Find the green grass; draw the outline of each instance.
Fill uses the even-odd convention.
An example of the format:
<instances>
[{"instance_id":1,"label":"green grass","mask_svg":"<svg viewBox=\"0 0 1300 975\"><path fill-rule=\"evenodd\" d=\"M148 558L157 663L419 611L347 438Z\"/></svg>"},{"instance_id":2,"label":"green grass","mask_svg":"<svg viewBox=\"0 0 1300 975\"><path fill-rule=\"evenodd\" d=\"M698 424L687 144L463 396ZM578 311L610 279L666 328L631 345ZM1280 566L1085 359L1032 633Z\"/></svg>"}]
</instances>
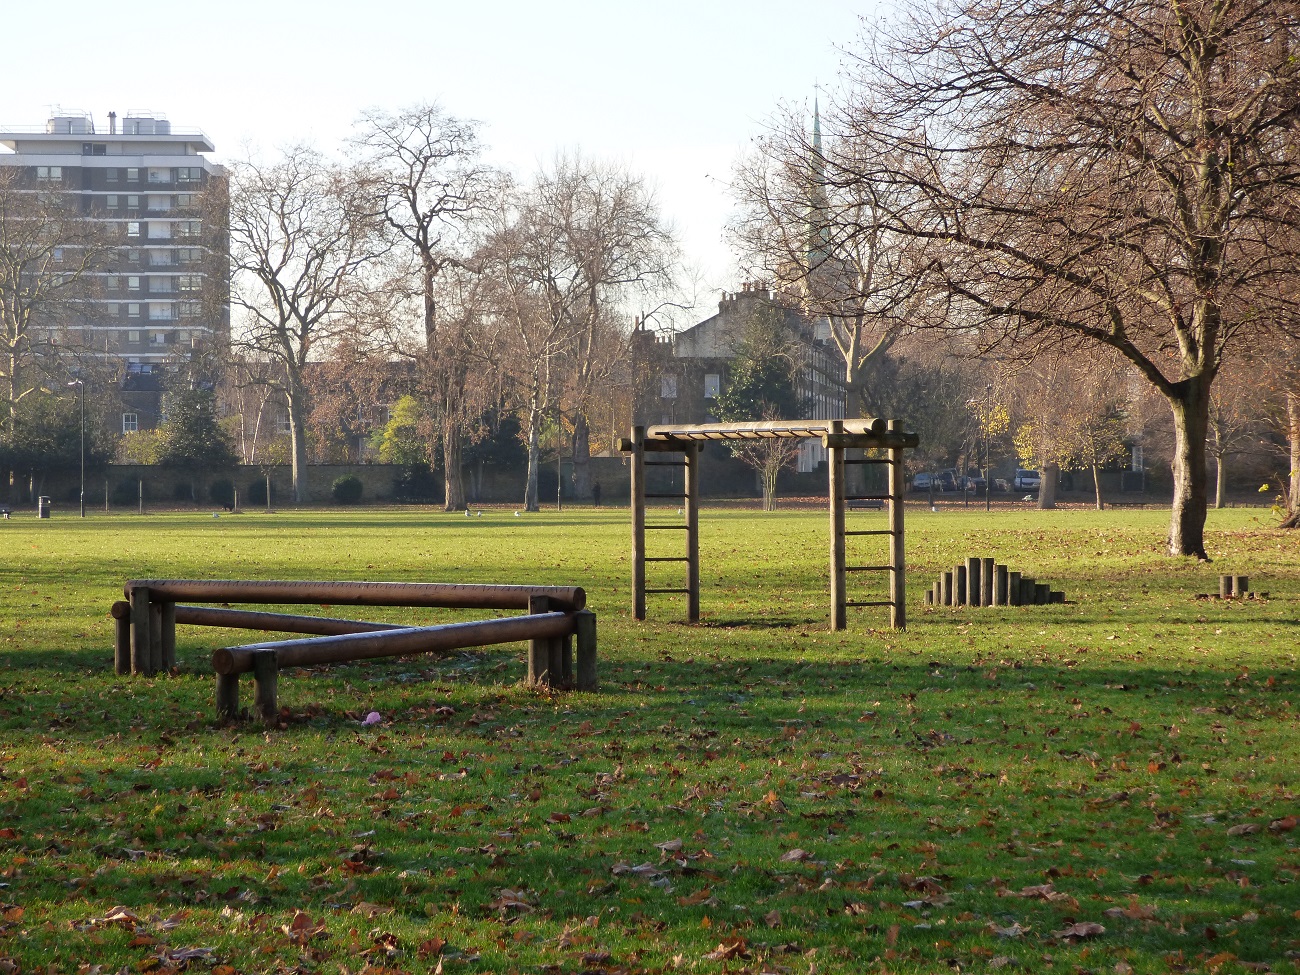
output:
<instances>
[{"instance_id":1,"label":"green grass","mask_svg":"<svg viewBox=\"0 0 1300 975\"><path fill-rule=\"evenodd\" d=\"M1298 814L1300 546L1250 509L1211 513L1211 567L1162 555L1168 512L909 512L910 629L891 633L880 609L851 610L849 632L827 632L825 512L703 513L703 623L685 627L677 597L651 596L649 622L630 620L627 512L578 510L517 518L499 510L474 519L421 511L14 519L0 531L0 973L179 970L230 972L622 972L701 971L822 973L967 971L1114 972L1300 971L1300 833L1285 818ZM178 674L152 679L113 677L109 608L127 578L167 576L582 584L599 619L600 692L549 695L524 688L521 648L286 673L279 684L287 728L218 727L213 720L211 648L250 640L248 633L181 628ZM953 611L920 603L935 573L968 555L990 555L1068 592L1067 606ZM1218 571L1243 573L1271 599L1226 604L1192 597L1217 590ZM357 615L398 621L473 617L417 610L357 610ZM1106 933L1081 940L1063 934L1088 921ZM371 730L359 720L373 709L386 720ZM680 568L653 566L662 585Z\"/></svg>"}]
</instances>

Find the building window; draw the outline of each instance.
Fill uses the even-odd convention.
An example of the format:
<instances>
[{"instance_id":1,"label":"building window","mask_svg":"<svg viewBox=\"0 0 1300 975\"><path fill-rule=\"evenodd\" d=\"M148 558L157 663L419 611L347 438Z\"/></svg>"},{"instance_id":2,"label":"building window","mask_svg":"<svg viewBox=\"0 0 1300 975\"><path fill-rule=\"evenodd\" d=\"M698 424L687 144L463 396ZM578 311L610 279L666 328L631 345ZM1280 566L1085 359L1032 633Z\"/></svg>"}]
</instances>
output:
<instances>
[{"instance_id":1,"label":"building window","mask_svg":"<svg viewBox=\"0 0 1300 975\"><path fill-rule=\"evenodd\" d=\"M188 343L190 340L190 333L185 330L180 330L175 335L177 343Z\"/></svg>"},{"instance_id":2,"label":"building window","mask_svg":"<svg viewBox=\"0 0 1300 975\"><path fill-rule=\"evenodd\" d=\"M284 435L289 435L291 431L290 419L287 413L277 414L277 433Z\"/></svg>"},{"instance_id":3,"label":"building window","mask_svg":"<svg viewBox=\"0 0 1300 975\"><path fill-rule=\"evenodd\" d=\"M64 261L64 249L61 247L55 247L52 252L52 260L60 263Z\"/></svg>"},{"instance_id":4,"label":"building window","mask_svg":"<svg viewBox=\"0 0 1300 975\"><path fill-rule=\"evenodd\" d=\"M141 277L136 275L127 276L127 288L131 291L139 291L141 288Z\"/></svg>"},{"instance_id":5,"label":"building window","mask_svg":"<svg viewBox=\"0 0 1300 975\"><path fill-rule=\"evenodd\" d=\"M199 302L188 301L178 303L177 308L179 318L198 318L201 314L201 306Z\"/></svg>"},{"instance_id":6,"label":"building window","mask_svg":"<svg viewBox=\"0 0 1300 975\"><path fill-rule=\"evenodd\" d=\"M168 248L157 249L151 250L149 256L149 264L152 266L170 266L176 263L174 251Z\"/></svg>"},{"instance_id":7,"label":"building window","mask_svg":"<svg viewBox=\"0 0 1300 975\"><path fill-rule=\"evenodd\" d=\"M197 183L200 179L201 169L197 167L180 167L175 169L175 178L177 182L184 183Z\"/></svg>"},{"instance_id":8,"label":"building window","mask_svg":"<svg viewBox=\"0 0 1300 975\"><path fill-rule=\"evenodd\" d=\"M128 344L138 344L140 341L140 330L132 329L126 332L127 340Z\"/></svg>"},{"instance_id":9,"label":"building window","mask_svg":"<svg viewBox=\"0 0 1300 975\"><path fill-rule=\"evenodd\" d=\"M133 248L128 251L128 261L133 264L138 264L141 259L141 250Z\"/></svg>"},{"instance_id":10,"label":"building window","mask_svg":"<svg viewBox=\"0 0 1300 975\"><path fill-rule=\"evenodd\" d=\"M126 168L126 180L129 182L135 182L139 181L139 168Z\"/></svg>"},{"instance_id":11,"label":"building window","mask_svg":"<svg viewBox=\"0 0 1300 975\"><path fill-rule=\"evenodd\" d=\"M127 195L126 200L126 205L129 210L138 210L140 207L140 195Z\"/></svg>"},{"instance_id":12,"label":"building window","mask_svg":"<svg viewBox=\"0 0 1300 975\"><path fill-rule=\"evenodd\" d=\"M115 291L120 288L120 278L116 275L108 275L105 280L105 285L107 290Z\"/></svg>"},{"instance_id":13,"label":"building window","mask_svg":"<svg viewBox=\"0 0 1300 975\"><path fill-rule=\"evenodd\" d=\"M1143 445L1135 443L1131 447L1131 457L1130 470L1134 472L1140 472L1144 470L1144 464Z\"/></svg>"},{"instance_id":14,"label":"building window","mask_svg":"<svg viewBox=\"0 0 1300 975\"><path fill-rule=\"evenodd\" d=\"M151 332L150 339L152 344L157 345L161 345L166 343L167 333L160 331Z\"/></svg>"},{"instance_id":15,"label":"building window","mask_svg":"<svg viewBox=\"0 0 1300 975\"><path fill-rule=\"evenodd\" d=\"M129 221L127 224L127 237L139 237L141 233L141 223L137 221Z\"/></svg>"},{"instance_id":16,"label":"building window","mask_svg":"<svg viewBox=\"0 0 1300 975\"><path fill-rule=\"evenodd\" d=\"M53 182L62 180L62 167L56 166L38 166L36 169L36 176L39 181Z\"/></svg>"},{"instance_id":17,"label":"building window","mask_svg":"<svg viewBox=\"0 0 1300 975\"><path fill-rule=\"evenodd\" d=\"M196 292L201 290L202 278L200 275L180 275L177 279L177 290L184 292Z\"/></svg>"},{"instance_id":18,"label":"building window","mask_svg":"<svg viewBox=\"0 0 1300 975\"><path fill-rule=\"evenodd\" d=\"M148 183L155 184L170 183L172 179L172 171L168 168L158 168L152 167L148 169Z\"/></svg>"},{"instance_id":19,"label":"building window","mask_svg":"<svg viewBox=\"0 0 1300 975\"><path fill-rule=\"evenodd\" d=\"M106 198L106 205L107 209L118 209L120 204L120 197L116 194L109 194Z\"/></svg>"},{"instance_id":20,"label":"building window","mask_svg":"<svg viewBox=\"0 0 1300 975\"><path fill-rule=\"evenodd\" d=\"M123 434L137 432L139 428L138 421L138 414L134 413L123 413L122 418L122 430Z\"/></svg>"},{"instance_id":21,"label":"building window","mask_svg":"<svg viewBox=\"0 0 1300 975\"><path fill-rule=\"evenodd\" d=\"M202 228L201 221L197 220L181 220L174 223L174 234L176 237L189 238L197 237L200 233Z\"/></svg>"},{"instance_id":22,"label":"building window","mask_svg":"<svg viewBox=\"0 0 1300 975\"><path fill-rule=\"evenodd\" d=\"M82 155L89 156L101 156L106 155L106 144L88 143L83 143L82 150Z\"/></svg>"},{"instance_id":23,"label":"building window","mask_svg":"<svg viewBox=\"0 0 1300 975\"><path fill-rule=\"evenodd\" d=\"M709 399L716 399L720 393L720 374L706 374L704 378L704 398Z\"/></svg>"},{"instance_id":24,"label":"building window","mask_svg":"<svg viewBox=\"0 0 1300 975\"><path fill-rule=\"evenodd\" d=\"M109 302L107 305L107 316L115 318L120 316L120 305L116 302Z\"/></svg>"},{"instance_id":25,"label":"building window","mask_svg":"<svg viewBox=\"0 0 1300 975\"><path fill-rule=\"evenodd\" d=\"M115 183L119 181L120 176L120 172L118 168L108 168L106 171L106 182Z\"/></svg>"},{"instance_id":26,"label":"building window","mask_svg":"<svg viewBox=\"0 0 1300 975\"><path fill-rule=\"evenodd\" d=\"M149 278L149 291L152 293L171 293L173 290L172 278L157 276Z\"/></svg>"},{"instance_id":27,"label":"building window","mask_svg":"<svg viewBox=\"0 0 1300 975\"><path fill-rule=\"evenodd\" d=\"M128 317L136 318L140 317L141 311L140 303L132 302L128 304ZM137 332L135 341L139 340Z\"/></svg>"},{"instance_id":28,"label":"building window","mask_svg":"<svg viewBox=\"0 0 1300 975\"><path fill-rule=\"evenodd\" d=\"M660 396L664 399L673 399L677 398L677 377L672 375L666 375L661 377L661 391Z\"/></svg>"},{"instance_id":29,"label":"building window","mask_svg":"<svg viewBox=\"0 0 1300 975\"><path fill-rule=\"evenodd\" d=\"M169 211L171 208L171 197L167 195L157 194L150 194L148 198L148 209L152 211Z\"/></svg>"},{"instance_id":30,"label":"building window","mask_svg":"<svg viewBox=\"0 0 1300 975\"><path fill-rule=\"evenodd\" d=\"M203 251L199 248L192 248L180 248L176 250L178 262L182 264L189 264L198 263L201 259Z\"/></svg>"},{"instance_id":31,"label":"building window","mask_svg":"<svg viewBox=\"0 0 1300 975\"><path fill-rule=\"evenodd\" d=\"M194 206L197 199L195 195L186 193L187 194L178 194L175 198L175 205L179 208L188 208Z\"/></svg>"}]
</instances>

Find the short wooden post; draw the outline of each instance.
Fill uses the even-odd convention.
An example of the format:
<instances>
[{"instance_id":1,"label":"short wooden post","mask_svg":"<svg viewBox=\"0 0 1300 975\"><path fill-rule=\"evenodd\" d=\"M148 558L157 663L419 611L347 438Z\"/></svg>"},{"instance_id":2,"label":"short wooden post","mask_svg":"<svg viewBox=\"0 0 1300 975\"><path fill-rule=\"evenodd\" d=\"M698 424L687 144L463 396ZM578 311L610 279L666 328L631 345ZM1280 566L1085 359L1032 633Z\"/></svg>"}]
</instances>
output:
<instances>
[{"instance_id":1,"label":"short wooden post","mask_svg":"<svg viewBox=\"0 0 1300 975\"><path fill-rule=\"evenodd\" d=\"M1064 604L1066 600L1064 591L1054 590L1049 590L1048 603L1051 604Z\"/></svg>"},{"instance_id":2,"label":"short wooden post","mask_svg":"<svg viewBox=\"0 0 1300 975\"><path fill-rule=\"evenodd\" d=\"M1007 605L1013 606L1017 606L1021 605L1021 573L1018 571L1008 571L1007 576Z\"/></svg>"},{"instance_id":3,"label":"short wooden post","mask_svg":"<svg viewBox=\"0 0 1300 975\"><path fill-rule=\"evenodd\" d=\"M278 695L278 653L273 650L263 650L253 654L254 696L254 708L260 723L272 725L277 724L279 716Z\"/></svg>"},{"instance_id":4,"label":"short wooden post","mask_svg":"<svg viewBox=\"0 0 1300 975\"><path fill-rule=\"evenodd\" d=\"M114 641L114 667L116 675L125 675L130 673L131 646L131 608L129 603L125 601L115 601L109 611L114 621L115 634Z\"/></svg>"},{"instance_id":5,"label":"short wooden post","mask_svg":"<svg viewBox=\"0 0 1300 975\"><path fill-rule=\"evenodd\" d=\"M830 569L831 631L839 631L847 628L847 584L845 534L845 448L831 445L828 449L828 494L830 525ZM829 424L829 432L832 437L843 432L843 421L835 420Z\"/></svg>"},{"instance_id":6,"label":"short wooden post","mask_svg":"<svg viewBox=\"0 0 1300 975\"><path fill-rule=\"evenodd\" d=\"M991 558L982 558L981 563L981 597L980 602L982 606L987 607L994 605L994 592L995 588L994 579L995 560Z\"/></svg>"},{"instance_id":7,"label":"short wooden post","mask_svg":"<svg viewBox=\"0 0 1300 975\"><path fill-rule=\"evenodd\" d=\"M958 564L955 568L955 577L954 598L953 605L958 606L963 606L967 604L967 566Z\"/></svg>"},{"instance_id":8,"label":"short wooden post","mask_svg":"<svg viewBox=\"0 0 1300 975\"><path fill-rule=\"evenodd\" d=\"M161 602L160 613L160 630L161 666L164 671L170 672L176 665L176 604L172 601Z\"/></svg>"},{"instance_id":9,"label":"short wooden post","mask_svg":"<svg viewBox=\"0 0 1300 975\"><path fill-rule=\"evenodd\" d=\"M151 597L149 610L150 628L150 656L153 673L166 672L162 641L163 624L162 602L154 601Z\"/></svg>"},{"instance_id":10,"label":"short wooden post","mask_svg":"<svg viewBox=\"0 0 1300 975\"><path fill-rule=\"evenodd\" d=\"M1220 574L1219 579L1219 595L1221 599L1228 599L1233 597L1234 593L1233 576L1229 574Z\"/></svg>"},{"instance_id":11,"label":"short wooden post","mask_svg":"<svg viewBox=\"0 0 1300 975\"><path fill-rule=\"evenodd\" d=\"M941 578L941 604L945 606L952 606L954 602L954 572L950 570L943 572Z\"/></svg>"},{"instance_id":12,"label":"short wooden post","mask_svg":"<svg viewBox=\"0 0 1300 975\"><path fill-rule=\"evenodd\" d=\"M130 670L132 674L152 675L153 671L150 650L150 633L149 590L144 587L132 587L127 595L131 610Z\"/></svg>"},{"instance_id":13,"label":"short wooden post","mask_svg":"<svg viewBox=\"0 0 1300 975\"><path fill-rule=\"evenodd\" d=\"M561 688L564 684L564 656L568 638L564 637L548 639L548 685L553 688Z\"/></svg>"},{"instance_id":14,"label":"short wooden post","mask_svg":"<svg viewBox=\"0 0 1300 975\"><path fill-rule=\"evenodd\" d=\"M645 448L644 444L645 428L641 426L632 426L631 433L630 483L632 525L632 575L633 615L636 620L646 619L645 544ZM530 668L530 682L533 675Z\"/></svg>"},{"instance_id":15,"label":"short wooden post","mask_svg":"<svg viewBox=\"0 0 1300 975\"><path fill-rule=\"evenodd\" d=\"M217 721L222 722L237 720L239 716L239 674L218 674L216 680L216 699Z\"/></svg>"},{"instance_id":16,"label":"short wooden post","mask_svg":"<svg viewBox=\"0 0 1300 975\"><path fill-rule=\"evenodd\" d=\"M934 593L933 588L924 592L924 603L927 605L934 605Z\"/></svg>"},{"instance_id":17,"label":"short wooden post","mask_svg":"<svg viewBox=\"0 0 1300 975\"><path fill-rule=\"evenodd\" d=\"M597 626L595 612L584 609L575 613L576 671L576 685L578 690L591 692L597 690Z\"/></svg>"},{"instance_id":18,"label":"short wooden post","mask_svg":"<svg viewBox=\"0 0 1300 975\"><path fill-rule=\"evenodd\" d=\"M1035 601L1036 586L1033 577L1021 576L1021 605L1033 605Z\"/></svg>"},{"instance_id":19,"label":"short wooden post","mask_svg":"<svg viewBox=\"0 0 1300 975\"><path fill-rule=\"evenodd\" d=\"M1249 577L1245 575L1233 575L1233 595L1237 598L1245 598L1249 591Z\"/></svg>"},{"instance_id":20,"label":"short wooden post","mask_svg":"<svg viewBox=\"0 0 1300 975\"><path fill-rule=\"evenodd\" d=\"M993 581L992 606L1004 606L1008 604L1008 567L1001 564L994 564Z\"/></svg>"},{"instance_id":21,"label":"short wooden post","mask_svg":"<svg viewBox=\"0 0 1300 975\"><path fill-rule=\"evenodd\" d=\"M1049 602L1050 594L1050 585L1047 583L1035 583L1034 605L1044 605Z\"/></svg>"},{"instance_id":22,"label":"short wooden post","mask_svg":"<svg viewBox=\"0 0 1300 975\"><path fill-rule=\"evenodd\" d=\"M699 512L699 470L701 453L698 444L688 442L683 448L684 472L684 497L686 524L687 592L687 622L698 623L700 616Z\"/></svg>"},{"instance_id":23,"label":"short wooden post","mask_svg":"<svg viewBox=\"0 0 1300 975\"><path fill-rule=\"evenodd\" d=\"M892 447L888 449L890 544L890 583L891 625L894 630L906 630L906 578L904 519L904 506L906 494L906 477L903 464L904 457L903 448ZM898 420L888 420L887 430L891 433L902 433L902 427Z\"/></svg>"},{"instance_id":24,"label":"short wooden post","mask_svg":"<svg viewBox=\"0 0 1300 975\"><path fill-rule=\"evenodd\" d=\"M529 641L528 668L527 683L534 686L551 683L551 640L547 638L534 638ZM530 596L528 602L528 611L530 615L550 612L550 599L545 596Z\"/></svg>"},{"instance_id":25,"label":"short wooden post","mask_svg":"<svg viewBox=\"0 0 1300 975\"><path fill-rule=\"evenodd\" d=\"M965 604L970 607L976 607L980 605L980 599L982 591L981 575L982 563L980 557L968 556L966 560L966 577L967 583Z\"/></svg>"},{"instance_id":26,"label":"short wooden post","mask_svg":"<svg viewBox=\"0 0 1300 975\"><path fill-rule=\"evenodd\" d=\"M144 488L143 479L138 479L138 513L143 516L144 510Z\"/></svg>"}]
</instances>

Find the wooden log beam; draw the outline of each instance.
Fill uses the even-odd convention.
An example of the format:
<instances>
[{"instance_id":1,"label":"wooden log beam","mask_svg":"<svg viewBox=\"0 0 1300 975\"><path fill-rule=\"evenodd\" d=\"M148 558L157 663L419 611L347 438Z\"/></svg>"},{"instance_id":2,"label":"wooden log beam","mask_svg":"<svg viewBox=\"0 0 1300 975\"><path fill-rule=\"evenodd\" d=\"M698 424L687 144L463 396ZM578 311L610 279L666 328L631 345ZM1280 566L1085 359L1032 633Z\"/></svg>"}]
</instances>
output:
<instances>
[{"instance_id":1,"label":"wooden log beam","mask_svg":"<svg viewBox=\"0 0 1300 975\"><path fill-rule=\"evenodd\" d=\"M126 585L128 599L132 589L146 588L150 599L159 602L198 602L354 605L486 609L526 609L530 596L543 595L552 600L552 605L567 611L574 611L585 607L586 597L582 587L330 581L162 580L131 580Z\"/></svg>"}]
</instances>

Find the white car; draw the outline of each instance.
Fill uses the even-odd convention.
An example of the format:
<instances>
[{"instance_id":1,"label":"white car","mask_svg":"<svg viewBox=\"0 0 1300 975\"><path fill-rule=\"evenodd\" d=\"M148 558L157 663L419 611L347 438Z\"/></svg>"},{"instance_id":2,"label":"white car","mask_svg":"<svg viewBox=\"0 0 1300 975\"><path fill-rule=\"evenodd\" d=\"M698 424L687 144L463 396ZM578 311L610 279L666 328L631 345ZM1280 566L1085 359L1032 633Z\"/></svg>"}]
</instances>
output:
<instances>
[{"instance_id":1,"label":"white car","mask_svg":"<svg viewBox=\"0 0 1300 975\"><path fill-rule=\"evenodd\" d=\"M1041 481L1039 472L1033 470L1021 469L1017 469L1013 481L1013 489L1018 491L1021 490L1035 490L1039 489Z\"/></svg>"}]
</instances>

